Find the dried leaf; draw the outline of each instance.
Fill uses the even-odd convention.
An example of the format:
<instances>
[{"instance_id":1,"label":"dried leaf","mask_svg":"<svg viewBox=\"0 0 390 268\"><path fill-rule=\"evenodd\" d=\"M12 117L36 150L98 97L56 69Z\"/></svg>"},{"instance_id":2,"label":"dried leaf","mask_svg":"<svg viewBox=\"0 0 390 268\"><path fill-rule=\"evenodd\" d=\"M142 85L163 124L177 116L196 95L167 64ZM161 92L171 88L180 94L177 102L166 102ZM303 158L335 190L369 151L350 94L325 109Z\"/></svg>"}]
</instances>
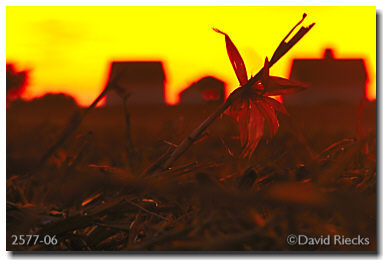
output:
<instances>
[{"instance_id":1,"label":"dried leaf","mask_svg":"<svg viewBox=\"0 0 390 268\"><path fill-rule=\"evenodd\" d=\"M254 88L262 91L262 96L272 96L290 94L298 92L303 90L307 88L307 85L301 82L295 81L290 80L285 78L274 76L269 76L269 63L267 57L264 64L262 76L258 82L254 84Z\"/></svg>"},{"instance_id":2,"label":"dried leaf","mask_svg":"<svg viewBox=\"0 0 390 268\"><path fill-rule=\"evenodd\" d=\"M260 97L256 103L256 106L263 115L268 127L270 137L273 137L276 133L279 127L279 123L273 106L268 103L269 102L264 101L264 97L261 98Z\"/></svg>"},{"instance_id":3,"label":"dried leaf","mask_svg":"<svg viewBox=\"0 0 390 268\"><path fill-rule=\"evenodd\" d=\"M102 194L101 192L99 193L94 195L88 198L82 202L81 206L85 206L98 199Z\"/></svg>"},{"instance_id":4,"label":"dried leaf","mask_svg":"<svg viewBox=\"0 0 390 268\"><path fill-rule=\"evenodd\" d=\"M245 127L247 127L247 137L248 135L247 142L243 150L242 155L244 157L251 156L256 148L258 144L264 133L264 123L265 119L261 112L253 101L250 101L251 104L249 110L249 124Z\"/></svg>"},{"instance_id":5,"label":"dried leaf","mask_svg":"<svg viewBox=\"0 0 390 268\"><path fill-rule=\"evenodd\" d=\"M240 85L244 85L247 81L248 83L248 78L246 68L243 60L238 50L227 34L215 28L213 28L213 30L225 36L225 41L228 54L229 58L234 70L237 77L240 83Z\"/></svg>"},{"instance_id":6,"label":"dried leaf","mask_svg":"<svg viewBox=\"0 0 390 268\"><path fill-rule=\"evenodd\" d=\"M307 15L308 14L304 13L302 18L292 29L281 42L272 57L270 61L271 66L272 65L285 54L306 34L315 24L315 23L312 24L307 27L301 27L301 28L287 43L286 40L291 34L295 29L295 28L301 24Z\"/></svg>"}]
</instances>

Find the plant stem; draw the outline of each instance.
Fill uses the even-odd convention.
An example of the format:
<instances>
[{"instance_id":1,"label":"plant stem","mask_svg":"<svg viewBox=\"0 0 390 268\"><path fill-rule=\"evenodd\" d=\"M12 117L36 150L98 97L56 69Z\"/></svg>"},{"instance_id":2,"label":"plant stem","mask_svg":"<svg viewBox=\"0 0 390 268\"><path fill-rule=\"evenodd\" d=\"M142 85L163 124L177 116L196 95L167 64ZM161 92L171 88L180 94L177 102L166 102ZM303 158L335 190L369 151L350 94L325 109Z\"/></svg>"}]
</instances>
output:
<instances>
[{"instance_id":1,"label":"plant stem","mask_svg":"<svg viewBox=\"0 0 390 268\"><path fill-rule=\"evenodd\" d=\"M42 157L39 164L37 168L43 166L46 162L62 145L74 131L78 128L85 117L92 109L96 107L97 103L105 96L110 87L110 83L107 83L106 87L104 89L101 93L91 104L84 112L76 111L71 118L65 129L63 131L60 136L57 140L48 150Z\"/></svg>"},{"instance_id":2,"label":"plant stem","mask_svg":"<svg viewBox=\"0 0 390 268\"><path fill-rule=\"evenodd\" d=\"M252 77L247 84L234 90L229 96L225 102L213 113L196 128L192 132L189 136L182 141L170 155L167 160L160 164L164 170L170 168L174 161L175 161L192 145L211 124L226 110L228 109L235 99L239 98L242 92L248 87L252 86L256 82ZM156 164L154 164L154 170L151 172L145 172L150 175L157 171ZM260 77L263 72L263 68L259 71L258 75ZM268 66L271 67L272 65Z\"/></svg>"},{"instance_id":3,"label":"plant stem","mask_svg":"<svg viewBox=\"0 0 390 268\"><path fill-rule=\"evenodd\" d=\"M175 160L176 160L192 145L203 132L205 130L230 106L233 94L231 94L227 100L212 114L205 120L194 130L193 130L191 134L180 143L172 153L168 159L163 165L162 167L165 169L169 168Z\"/></svg>"},{"instance_id":4,"label":"plant stem","mask_svg":"<svg viewBox=\"0 0 390 268\"><path fill-rule=\"evenodd\" d=\"M236 89L232 92L224 103L212 114L205 120L186 138L180 143L172 153L168 159L162 166L163 169L168 169L173 163L175 161L185 152L210 125L226 110L228 109L235 99L239 98L243 91L252 86L257 80L251 78L245 85ZM256 76L261 76L263 72L263 68L262 68ZM270 68L274 63L269 66Z\"/></svg>"},{"instance_id":5,"label":"plant stem","mask_svg":"<svg viewBox=\"0 0 390 268\"><path fill-rule=\"evenodd\" d=\"M125 118L125 125L126 151L127 159L129 167L134 171L135 165L135 161L136 153L133 141L131 135L130 115L127 106L127 97L122 97L123 103L123 110Z\"/></svg>"},{"instance_id":6,"label":"plant stem","mask_svg":"<svg viewBox=\"0 0 390 268\"><path fill-rule=\"evenodd\" d=\"M38 169L45 164L48 159L56 152L69 137L80 125L83 120L88 113L93 109L94 109L99 102L107 93L110 89L116 86L117 82L125 70L122 70L116 75L112 77L108 80L104 89L100 94L90 105L86 110L82 113L78 111L74 113L70 121L54 145L52 145L46 153L42 157L39 164L36 169Z\"/></svg>"}]
</instances>

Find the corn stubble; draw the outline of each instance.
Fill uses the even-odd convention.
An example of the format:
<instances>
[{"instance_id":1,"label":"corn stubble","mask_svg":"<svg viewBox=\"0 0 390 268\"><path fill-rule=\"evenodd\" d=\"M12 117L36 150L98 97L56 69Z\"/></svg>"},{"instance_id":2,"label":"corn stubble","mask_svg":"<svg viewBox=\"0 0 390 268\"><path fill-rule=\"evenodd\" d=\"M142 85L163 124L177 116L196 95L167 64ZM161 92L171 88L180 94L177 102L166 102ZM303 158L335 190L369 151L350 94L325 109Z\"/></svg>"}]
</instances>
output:
<instances>
[{"instance_id":1,"label":"corn stubble","mask_svg":"<svg viewBox=\"0 0 390 268\"><path fill-rule=\"evenodd\" d=\"M97 154L98 142L93 133L82 136L72 137L87 112L95 107L95 103L81 115L75 117L59 139L42 158L38 168L26 176L17 175L7 178L7 250L18 250L149 251L222 251L359 250L376 251L376 133L367 131L360 125L357 138L342 139L318 153L309 152L301 137L288 126L291 121L283 105L268 96L294 93L306 87L301 83L269 75L269 68L294 46L313 26L303 27L286 43L287 38L306 16L302 19L282 41L269 62L266 58L263 69L253 77L248 79L244 63L237 49L227 34L215 29L219 33L224 35L228 54L240 85L219 108L180 142L174 131L170 132L172 140L158 147L161 153L139 153L142 147L130 132L130 117L125 105L125 151L122 164L90 164L108 158ZM311 235L338 234L349 236L364 234L370 237L371 245L366 247L292 247L285 242L290 233ZM10 234L26 234L55 235L60 243L55 246L38 245L27 247L11 245ZM239 132L226 118L230 116L239 127ZM61 148L67 139L74 147ZM139 168L144 172L134 172L135 162Z\"/></svg>"}]
</instances>

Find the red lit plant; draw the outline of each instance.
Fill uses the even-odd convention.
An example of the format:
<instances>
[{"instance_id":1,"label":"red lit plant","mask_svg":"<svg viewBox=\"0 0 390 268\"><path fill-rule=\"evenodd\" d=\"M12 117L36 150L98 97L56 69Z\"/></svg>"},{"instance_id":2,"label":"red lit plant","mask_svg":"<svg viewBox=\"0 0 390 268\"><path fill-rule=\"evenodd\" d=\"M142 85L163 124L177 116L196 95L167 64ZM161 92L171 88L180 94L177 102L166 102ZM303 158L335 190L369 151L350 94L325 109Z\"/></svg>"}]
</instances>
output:
<instances>
[{"instance_id":1,"label":"red lit plant","mask_svg":"<svg viewBox=\"0 0 390 268\"><path fill-rule=\"evenodd\" d=\"M266 58L263 68L254 76L248 79L245 64L237 49L227 34L217 29L215 31L224 35L229 58L241 86L232 92L224 103L212 114L204 121L186 138L176 147L174 151L168 154L144 174L153 173L159 167L166 169L171 167L174 161L180 157L202 134L215 119L225 112L233 118L238 123L240 131L240 138L243 148L242 157L250 157L256 148L264 133L264 127L267 125L270 137L276 134L279 124L275 111L287 113L283 105L269 96L289 94L297 92L305 88L304 84L279 77L269 76L269 68L274 64L296 44L314 25L314 23L306 27L301 27L297 33L288 41L286 41L293 31L302 23L306 16L304 13L302 18L291 30L281 42L274 53L270 61Z\"/></svg>"}]
</instances>

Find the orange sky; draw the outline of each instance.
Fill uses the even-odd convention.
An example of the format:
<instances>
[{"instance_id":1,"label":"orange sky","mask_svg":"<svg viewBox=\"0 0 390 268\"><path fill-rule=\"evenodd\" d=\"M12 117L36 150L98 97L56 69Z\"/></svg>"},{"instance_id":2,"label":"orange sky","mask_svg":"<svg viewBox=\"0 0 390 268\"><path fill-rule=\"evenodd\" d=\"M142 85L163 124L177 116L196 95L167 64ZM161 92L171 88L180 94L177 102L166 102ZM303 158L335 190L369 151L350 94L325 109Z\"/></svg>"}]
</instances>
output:
<instances>
[{"instance_id":1,"label":"orange sky","mask_svg":"<svg viewBox=\"0 0 390 268\"><path fill-rule=\"evenodd\" d=\"M107 78L110 62L114 60L162 60L167 74L167 102L174 103L177 99L177 94L190 83L206 75L213 75L227 82L228 90L233 90L238 84L227 55L223 37L211 30L213 26L228 33L242 54L249 73L254 75L261 67L266 56L270 58L281 40L306 11L307 15L304 26L316 21L315 27L282 59L271 70L271 75L288 76L291 60L298 57L321 57L325 47L334 47L336 57L356 57L365 59L370 81L368 96L372 100L376 95L375 87L376 45L376 7L371 7L6 7L6 48L7 62L15 62L19 68L32 70L25 98L29 98L42 95L46 92L65 92L73 95L81 105L89 105L101 91Z\"/></svg>"}]
</instances>

